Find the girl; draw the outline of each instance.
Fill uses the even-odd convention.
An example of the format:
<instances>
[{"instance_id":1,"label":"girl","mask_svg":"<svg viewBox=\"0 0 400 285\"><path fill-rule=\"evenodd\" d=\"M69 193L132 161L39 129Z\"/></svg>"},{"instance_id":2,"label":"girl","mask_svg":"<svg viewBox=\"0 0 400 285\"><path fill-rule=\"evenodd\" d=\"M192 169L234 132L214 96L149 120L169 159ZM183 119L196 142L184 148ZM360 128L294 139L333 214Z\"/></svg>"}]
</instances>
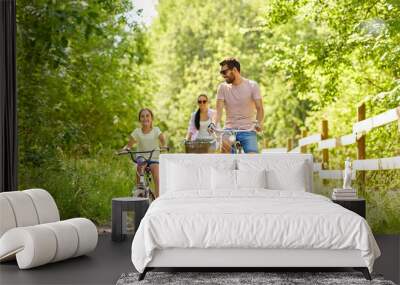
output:
<instances>
[{"instance_id":1,"label":"girl","mask_svg":"<svg viewBox=\"0 0 400 285\"><path fill-rule=\"evenodd\" d=\"M150 151L154 149L159 149L160 145L165 148L166 144L166 141L164 136L158 127L153 127L153 121L154 117L152 112L149 108L144 108L139 111L139 119L141 126L140 128L136 128L131 134L128 144L122 149L129 149L135 144L137 144L137 151ZM154 151L150 161L148 162L155 184L155 198L159 197L159 151ZM136 177L137 185L139 182L139 178L137 173ZM138 173L144 169L137 169Z\"/></svg>"}]
</instances>

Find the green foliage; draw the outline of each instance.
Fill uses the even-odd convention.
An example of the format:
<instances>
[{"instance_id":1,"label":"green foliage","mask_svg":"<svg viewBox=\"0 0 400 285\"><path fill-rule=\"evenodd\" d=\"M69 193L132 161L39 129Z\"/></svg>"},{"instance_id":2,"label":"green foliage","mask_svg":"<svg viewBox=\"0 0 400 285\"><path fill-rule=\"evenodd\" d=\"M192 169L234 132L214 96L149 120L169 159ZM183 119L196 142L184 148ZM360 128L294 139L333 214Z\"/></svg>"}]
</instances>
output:
<instances>
[{"instance_id":1,"label":"green foliage","mask_svg":"<svg viewBox=\"0 0 400 285\"><path fill-rule=\"evenodd\" d=\"M17 64L18 68L19 118L19 132L21 144L22 163L35 163L37 167L46 158L52 159L57 148L76 154L88 154L97 151L97 147L104 145L111 147L121 146L125 142L128 131L132 129L136 123L136 110L145 103L152 90L148 70L150 60L145 33L137 25L129 25L123 14L131 9L129 1L91 1L89 6L86 1L19 1L17 14L18 34L17 42L18 50Z\"/></svg>"},{"instance_id":2,"label":"green foliage","mask_svg":"<svg viewBox=\"0 0 400 285\"><path fill-rule=\"evenodd\" d=\"M109 208L113 194L129 195L132 183L126 180L134 178L127 175L122 178L121 173L131 170L131 166L119 163L111 163L113 157L110 150L103 154L104 150L117 149L126 143L128 135L137 124L137 110L145 105L151 105L148 99L153 89L149 67L151 61L145 28L129 21L126 14L132 11L131 1L56 1L50 0L32 1L22 0L17 2L17 75L18 83L19 111L20 188L42 187L54 194L64 217L85 216L102 223L109 219Z\"/></svg>"},{"instance_id":3,"label":"green foliage","mask_svg":"<svg viewBox=\"0 0 400 285\"><path fill-rule=\"evenodd\" d=\"M268 140L269 147L285 147L288 138L299 139L301 130L307 129L309 134L319 133L322 118L329 121L329 136L334 137L350 134L357 119L357 106L363 101L367 105L367 118L400 105L400 1L389 0L297 1L159 0L157 17L149 29L131 22L127 15L134 11L130 0L76 1L43 0L35 1L21 0L17 2L18 46L17 69L19 102L20 174L21 188L36 187L46 188L55 196L64 217L79 215L90 217L100 223L106 223L109 216L110 198L116 195L128 195L132 186L131 165L125 160L115 161L111 150L121 147L130 131L137 126L137 110L145 106L153 108L157 125L165 132L170 145L177 151L184 151L180 143L185 136L190 115L197 108L196 99L200 93L208 94L214 107L216 88L223 79L219 75L219 61L228 56L235 56L241 61L243 76L260 83L265 109L264 138ZM365 195L368 201L368 219L375 232L392 233L400 231L399 195L400 183L399 170L368 172ZM400 136L395 123L371 131L366 135L367 158L389 157L400 155ZM357 158L355 145L330 150L330 169L342 169L345 157ZM331 187L340 186L336 180L325 186L316 178L316 188L319 193L330 196ZM313 145L310 149L318 162L321 158L319 151Z\"/></svg>"},{"instance_id":4,"label":"green foliage","mask_svg":"<svg viewBox=\"0 0 400 285\"><path fill-rule=\"evenodd\" d=\"M255 58L251 56L257 52L257 35L243 31L241 27L251 27L257 24L257 11L260 6L256 3L250 3L243 1L190 1L186 0L172 1L159 1L158 8L159 15L151 29L151 44L154 56L154 67L158 84L158 91L154 99L157 116L164 124L164 128L169 134L170 143L177 148L185 136L190 115L197 107L196 100L199 93L206 93L213 103L210 107L215 107L215 96L218 83L222 80L219 74L219 62L228 55L239 56L243 69L243 73L252 79L259 80L260 76L253 76L258 70L260 63L250 62Z\"/></svg>"},{"instance_id":5,"label":"green foliage","mask_svg":"<svg viewBox=\"0 0 400 285\"><path fill-rule=\"evenodd\" d=\"M115 197L120 197L129 196L133 187L135 172L132 163L128 157L118 157L114 154L114 150L107 150L103 149L89 158L76 158L70 157L60 151L56 155L52 160L48 160L42 164L40 168L31 168L25 165L20 166L20 172L24 172L23 179L23 183L31 188L42 188L48 190L53 196L60 211L61 217L64 219L81 216L91 218L95 223L103 225L110 223L111 211L111 199Z\"/></svg>"}]
</instances>

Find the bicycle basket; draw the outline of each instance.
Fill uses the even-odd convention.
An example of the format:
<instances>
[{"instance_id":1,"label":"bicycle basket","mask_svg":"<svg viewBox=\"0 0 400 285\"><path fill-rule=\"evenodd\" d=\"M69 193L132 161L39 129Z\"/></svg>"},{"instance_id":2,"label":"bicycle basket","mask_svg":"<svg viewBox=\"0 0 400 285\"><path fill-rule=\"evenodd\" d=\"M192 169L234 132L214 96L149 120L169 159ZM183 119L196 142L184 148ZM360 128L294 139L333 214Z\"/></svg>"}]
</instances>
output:
<instances>
[{"instance_id":1,"label":"bicycle basket","mask_svg":"<svg viewBox=\"0 0 400 285\"><path fill-rule=\"evenodd\" d=\"M188 153L213 153L215 150L215 145L214 147L215 140L195 140L193 141L185 141L185 152Z\"/></svg>"}]
</instances>

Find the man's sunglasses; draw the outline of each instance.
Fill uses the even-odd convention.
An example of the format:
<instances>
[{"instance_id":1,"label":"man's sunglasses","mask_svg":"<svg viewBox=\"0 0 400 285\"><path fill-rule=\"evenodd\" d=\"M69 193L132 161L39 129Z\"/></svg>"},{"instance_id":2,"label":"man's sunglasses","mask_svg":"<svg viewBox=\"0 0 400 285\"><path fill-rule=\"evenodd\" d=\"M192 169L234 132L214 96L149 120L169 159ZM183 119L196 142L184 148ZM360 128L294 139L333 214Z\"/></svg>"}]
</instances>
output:
<instances>
[{"instance_id":1,"label":"man's sunglasses","mask_svg":"<svg viewBox=\"0 0 400 285\"><path fill-rule=\"evenodd\" d=\"M222 75L226 75L226 73L230 70L232 69L228 68L227 69L221 70L220 73Z\"/></svg>"},{"instance_id":2,"label":"man's sunglasses","mask_svg":"<svg viewBox=\"0 0 400 285\"><path fill-rule=\"evenodd\" d=\"M207 102L207 100L198 100L198 104L206 104Z\"/></svg>"}]
</instances>

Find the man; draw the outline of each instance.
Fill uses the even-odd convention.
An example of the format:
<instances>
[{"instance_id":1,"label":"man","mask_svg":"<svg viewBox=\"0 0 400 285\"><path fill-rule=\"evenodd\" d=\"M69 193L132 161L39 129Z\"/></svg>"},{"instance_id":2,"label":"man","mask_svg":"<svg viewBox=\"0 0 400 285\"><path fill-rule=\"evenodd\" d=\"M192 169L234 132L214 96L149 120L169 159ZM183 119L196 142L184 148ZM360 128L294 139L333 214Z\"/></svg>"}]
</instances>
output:
<instances>
[{"instance_id":1,"label":"man","mask_svg":"<svg viewBox=\"0 0 400 285\"><path fill-rule=\"evenodd\" d=\"M240 73L240 63L234 58L228 58L220 62L220 73L226 81L218 86L217 96L216 113L208 129L212 132L221 121L224 107L226 111L225 129L239 129L246 130L253 129L256 131L241 132L237 133L236 140L240 142L245 153L257 153L258 151L256 132L261 132L263 124L264 113L261 94L258 84L254 81L242 77ZM223 138L222 148L222 152L227 153L231 151L232 143L227 139ZM254 116L256 112L256 121L254 124Z\"/></svg>"}]
</instances>

